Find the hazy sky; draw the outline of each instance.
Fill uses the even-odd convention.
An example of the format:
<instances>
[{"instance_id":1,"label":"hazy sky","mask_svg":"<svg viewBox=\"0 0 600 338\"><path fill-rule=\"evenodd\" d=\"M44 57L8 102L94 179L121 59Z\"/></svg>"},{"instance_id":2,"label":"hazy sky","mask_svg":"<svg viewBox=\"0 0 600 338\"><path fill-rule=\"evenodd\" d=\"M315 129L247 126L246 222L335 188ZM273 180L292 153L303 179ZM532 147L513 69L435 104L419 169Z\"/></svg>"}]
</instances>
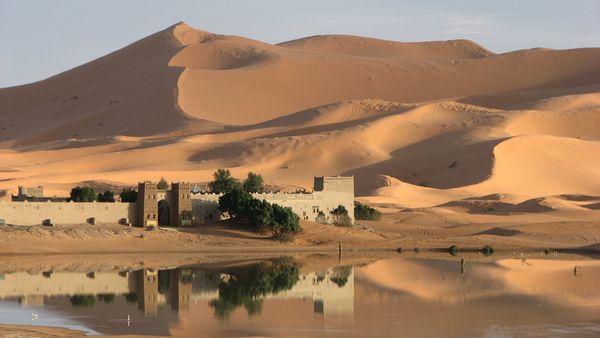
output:
<instances>
[{"instance_id":1,"label":"hazy sky","mask_svg":"<svg viewBox=\"0 0 600 338\"><path fill-rule=\"evenodd\" d=\"M600 0L489 0L438 0L403 1L399 0L215 0L208 1L198 0L104 0L100 1L70 0L0 0L0 87L4 87L38 81L101 56L180 21L185 21L192 26L217 33L241 35L273 43L316 34L351 34L403 41L442 40L461 38L471 39L495 52L504 52L517 49L543 47L562 49L580 47L600 47Z\"/></svg>"}]
</instances>

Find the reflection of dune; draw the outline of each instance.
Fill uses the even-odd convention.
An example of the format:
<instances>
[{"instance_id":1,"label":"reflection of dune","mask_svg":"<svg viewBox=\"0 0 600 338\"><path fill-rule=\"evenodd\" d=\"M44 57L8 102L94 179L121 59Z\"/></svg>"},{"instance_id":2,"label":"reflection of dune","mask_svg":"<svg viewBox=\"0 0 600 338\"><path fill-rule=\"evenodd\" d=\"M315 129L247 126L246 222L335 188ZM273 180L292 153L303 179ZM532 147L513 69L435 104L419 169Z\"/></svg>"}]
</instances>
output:
<instances>
[{"instance_id":1,"label":"reflection of dune","mask_svg":"<svg viewBox=\"0 0 600 338\"><path fill-rule=\"evenodd\" d=\"M466 263L466 273L461 275L459 262L440 262L424 260L397 259L380 261L358 270L356 279L365 280L385 288L410 294L422 299L447 303L456 303L471 299L480 299L504 296L533 296L551 302L571 306L589 305L594 306L600 305L600 288L597 283L600 277L600 262L591 261L528 260L525 264L518 259L506 259L493 263ZM578 276L574 276L574 266L580 266Z\"/></svg>"}]
</instances>

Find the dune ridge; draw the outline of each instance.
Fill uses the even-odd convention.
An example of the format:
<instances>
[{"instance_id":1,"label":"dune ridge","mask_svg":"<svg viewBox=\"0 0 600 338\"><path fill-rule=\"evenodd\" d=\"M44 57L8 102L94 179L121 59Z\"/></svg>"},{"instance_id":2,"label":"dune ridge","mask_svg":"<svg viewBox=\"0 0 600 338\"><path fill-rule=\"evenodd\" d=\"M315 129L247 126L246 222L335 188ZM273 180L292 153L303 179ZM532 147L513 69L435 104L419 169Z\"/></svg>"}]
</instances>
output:
<instances>
[{"instance_id":1,"label":"dune ridge","mask_svg":"<svg viewBox=\"0 0 600 338\"><path fill-rule=\"evenodd\" d=\"M357 194L368 203L440 212L477 214L492 208L498 213L553 212L560 211L598 213L596 196L600 196L600 139L600 48L564 50L534 49L496 54L469 40L418 42L396 42L353 36L332 35L308 37L273 45L243 37L214 34L179 23L113 53L40 82L0 90L0 188L5 199L20 185L45 185L49 194L64 195L75 183L95 181L127 186L142 180L164 178L205 183L217 167L228 167L240 178L250 171L261 172L269 182L311 187L311 175L355 174ZM559 196L592 196L586 205ZM485 196L500 196L495 203Z\"/></svg>"}]
</instances>

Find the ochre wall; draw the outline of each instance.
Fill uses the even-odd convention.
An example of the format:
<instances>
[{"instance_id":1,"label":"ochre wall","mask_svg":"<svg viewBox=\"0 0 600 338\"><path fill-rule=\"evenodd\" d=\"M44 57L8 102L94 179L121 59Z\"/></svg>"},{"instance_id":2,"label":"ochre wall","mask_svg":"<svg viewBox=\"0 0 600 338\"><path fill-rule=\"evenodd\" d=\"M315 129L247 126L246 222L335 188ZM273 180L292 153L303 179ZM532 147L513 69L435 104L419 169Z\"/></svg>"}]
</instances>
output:
<instances>
[{"instance_id":1,"label":"ochre wall","mask_svg":"<svg viewBox=\"0 0 600 338\"><path fill-rule=\"evenodd\" d=\"M40 225L45 219L50 219L53 224L79 224L86 223L89 218L95 218L95 223L117 223L124 218L129 218L129 222L135 225L136 209L136 203L99 203L95 202L87 203L63 202L0 202L0 219L4 219L7 224L22 225Z\"/></svg>"}]
</instances>

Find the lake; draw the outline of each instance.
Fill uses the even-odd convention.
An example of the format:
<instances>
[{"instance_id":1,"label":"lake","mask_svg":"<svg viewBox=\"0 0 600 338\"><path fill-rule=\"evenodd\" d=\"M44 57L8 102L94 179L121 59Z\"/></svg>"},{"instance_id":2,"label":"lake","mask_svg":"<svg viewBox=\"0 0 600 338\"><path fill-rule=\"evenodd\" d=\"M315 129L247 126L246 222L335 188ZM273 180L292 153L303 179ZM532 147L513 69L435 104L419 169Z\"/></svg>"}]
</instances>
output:
<instances>
[{"instance_id":1,"label":"lake","mask_svg":"<svg viewBox=\"0 0 600 338\"><path fill-rule=\"evenodd\" d=\"M242 260L194 265L124 270L80 271L74 268L57 271L11 271L0 274L0 323L57 326L82 330L91 335L140 334L185 337L260 336L362 337L600 337L600 261L574 257L501 258L468 257L463 265L460 257L424 258L405 254L361 264L332 264L326 267L308 268L289 256L263 260Z\"/></svg>"}]
</instances>

